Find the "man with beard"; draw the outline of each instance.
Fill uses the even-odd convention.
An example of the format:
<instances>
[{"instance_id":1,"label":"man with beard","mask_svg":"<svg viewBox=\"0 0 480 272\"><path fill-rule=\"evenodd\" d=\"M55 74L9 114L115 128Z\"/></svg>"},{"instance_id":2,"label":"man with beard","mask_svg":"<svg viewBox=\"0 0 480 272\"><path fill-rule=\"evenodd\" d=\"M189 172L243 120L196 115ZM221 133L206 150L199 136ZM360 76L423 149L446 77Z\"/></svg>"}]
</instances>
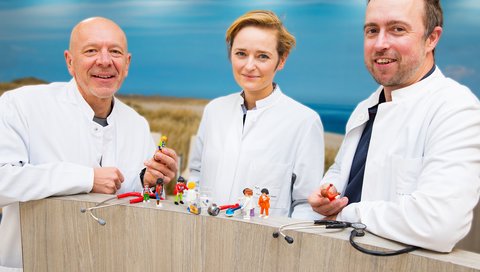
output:
<instances>
[{"instance_id":1,"label":"man with beard","mask_svg":"<svg viewBox=\"0 0 480 272\"><path fill-rule=\"evenodd\" d=\"M383 237L408 244L442 252L449 252L469 231L472 221L472 212L478 201L480 189L480 104L476 96L466 87L445 76L435 64L434 51L442 33L443 16L439 0L370 0L367 5L364 29L364 56L366 67L377 82L381 85L371 96L356 107L347 124L345 138L334 163L323 178L321 187L310 195L309 202L314 210L330 219L364 223L369 231ZM322 191L332 184L343 196L330 201Z\"/></svg>"}]
</instances>

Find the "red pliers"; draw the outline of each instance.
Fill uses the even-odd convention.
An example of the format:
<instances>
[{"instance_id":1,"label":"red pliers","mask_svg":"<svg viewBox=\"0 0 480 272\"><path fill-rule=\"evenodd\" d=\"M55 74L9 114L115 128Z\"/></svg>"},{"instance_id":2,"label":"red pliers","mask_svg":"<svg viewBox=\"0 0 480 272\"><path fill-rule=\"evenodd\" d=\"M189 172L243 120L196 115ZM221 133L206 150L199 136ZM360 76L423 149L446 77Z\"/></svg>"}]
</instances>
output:
<instances>
[{"instance_id":1,"label":"red pliers","mask_svg":"<svg viewBox=\"0 0 480 272\"><path fill-rule=\"evenodd\" d=\"M128 202L131 204L142 202L144 198L143 199L143 194L139 192L129 192L125 193L116 195L116 199L120 199L128 197L137 197L132 199ZM155 198L157 196L153 193L149 193L149 195L151 198Z\"/></svg>"}]
</instances>

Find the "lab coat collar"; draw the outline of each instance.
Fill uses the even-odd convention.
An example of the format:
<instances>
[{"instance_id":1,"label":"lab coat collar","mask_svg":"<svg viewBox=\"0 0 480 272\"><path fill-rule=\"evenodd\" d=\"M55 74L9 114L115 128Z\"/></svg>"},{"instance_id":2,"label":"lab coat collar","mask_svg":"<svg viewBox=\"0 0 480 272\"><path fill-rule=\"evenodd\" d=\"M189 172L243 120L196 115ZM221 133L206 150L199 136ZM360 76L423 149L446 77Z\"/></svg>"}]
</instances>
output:
<instances>
[{"instance_id":1,"label":"lab coat collar","mask_svg":"<svg viewBox=\"0 0 480 272\"><path fill-rule=\"evenodd\" d=\"M406 87L396 90L392 92L392 101L387 103L383 106L388 106L389 103L397 104L412 99L421 95L428 90L427 86L433 82L435 82L438 77L445 77L436 65L435 71L430 75L426 78L420 81ZM380 95L384 87L383 86L379 86L376 91L359 106L359 108L354 111L355 116L351 116L355 118L350 118L347 124L347 133L357 127L362 125L367 122L369 118L368 109L378 104Z\"/></svg>"},{"instance_id":2,"label":"lab coat collar","mask_svg":"<svg viewBox=\"0 0 480 272\"><path fill-rule=\"evenodd\" d=\"M74 78L73 78L67 83L67 87L66 100L75 105L79 105L82 111L89 120L93 120L94 114L95 114L93 110L87 102L83 97L78 89L78 87ZM115 116L118 115L118 107L117 105L121 102L115 97L113 97L113 105L111 113L107 117L107 121L109 125L113 124L115 120Z\"/></svg>"},{"instance_id":3,"label":"lab coat collar","mask_svg":"<svg viewBox=\"0 0 480 272\"><path fill-rule=\"evenodd\" d=\"M74 78L73 78L68 82L67 87L67 91L66 95L67 97L67 101L75 105L78 105L87 118L91 119L92 121L94 116L94 112L93 110L83 97L78 89L78 88L77 84Z\"/></svg>"},{"instance_id":4,"label":"lab coat collar","mask_svg":"<svg viewBox=\"0 0 480 272\"><path fill-rule=\"evenodd\" d=\"M396 90L392 92L392 102L397 103L412 99L421 95L425 92L431 89L426 87L432 83L432 82L436 82L436 79L445 77L438 67L435 67L435 71L430 75L422 80L406 87Z\"/></svg>"},{"instance_id":5,"label":"lab coat collar","mask_svg":"<svg viewBox=\"0 0 480 272\"><path fill-rule=\"evenodd\" d=\"M253 109L258 109L267 108L275 104L280 100L283 95L283 94L278 84L275 84L275 87L271 94L265 98L260 100L256 101L256 107ZM243 90L240 94L241 99L239 101L241 106L244 105L244 92Z\"/></svg>"},{"instance_id":6,"label":"lab coat collar","mask_svg":"<svg viewBox=\"0 0 480 272\"><path fill-rule=\"evenodd\" d=\"M260 100L256 101L256 105L257 109L266 108L271 106L275 104L282 96L283 95L281 90L278 84L275 84L275 87L271 94L265 98Z\"/></svg>"},{"instance_id":7,"label":"lab coat collar","mask_svg":"<svg viewBox=\"0 0 480 272\"><path fill-rule=\"evenodd\" d=\"M347 134L352 130L357 127L361 126L369 120L369 114L368 109L378 104L380 95L383 90L383 86L380 86L372 95L363 102L360 103L354 111L348 121L346 127L346 132Z\"/></svg>"}]
</instances>

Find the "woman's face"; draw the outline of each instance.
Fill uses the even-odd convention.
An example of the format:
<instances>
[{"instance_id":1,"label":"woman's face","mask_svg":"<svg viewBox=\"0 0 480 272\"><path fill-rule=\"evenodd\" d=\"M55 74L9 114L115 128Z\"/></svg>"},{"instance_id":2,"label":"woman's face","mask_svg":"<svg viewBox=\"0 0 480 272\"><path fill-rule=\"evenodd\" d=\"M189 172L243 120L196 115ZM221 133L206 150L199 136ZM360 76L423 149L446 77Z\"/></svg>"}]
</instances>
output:
<instances>
[{"instance_id":1,"label":"woman's face","mask_svg":"<svg viewBox=\"0 0 480 272\"><path fill-rule=\"evenodd\" d=\"M241 29L235 37L232 45L231 56L232 68L234 77L238 85L244 90L247 95L252 95L260 99L268 96L273 89L273 81L276 71L281 70L285 63L285 58L280 59L277 50L277 30L261 28L253 26L248 26Z\"/></svg>"}]
</instances>

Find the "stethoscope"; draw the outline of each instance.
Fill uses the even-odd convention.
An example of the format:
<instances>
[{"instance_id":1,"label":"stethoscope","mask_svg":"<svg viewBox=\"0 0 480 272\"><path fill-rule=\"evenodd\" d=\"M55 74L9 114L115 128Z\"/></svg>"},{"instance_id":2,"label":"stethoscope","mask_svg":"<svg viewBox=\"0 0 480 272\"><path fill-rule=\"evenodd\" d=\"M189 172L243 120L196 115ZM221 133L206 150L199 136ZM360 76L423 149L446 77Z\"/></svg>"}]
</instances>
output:
<instances>
[{"instance_id":1,"label":"stethoscope","mask_svg":"<svg viewBox=\"0 0 480 272\"><path fill-rule=\"evenodd\" d=\"M355 237L360 237L365 236L366 230L366 225L358 222L354 223L342 221L330 220L314 220L312 225L312 221L305 221L286 224L280 226L277 231L273 232L273 237L278 238L281 234L287 242L287 243L292 244L294 241L293 237L287 235L282 231L286 230L290 230L309 229L317 227L321 227L327 229L339 229L352 228L349 239L350 244L356 249L364 253L377 256L392 256L410 252L419 248L415 246L407 246L403 249L391 251L382 251L370 250L363 247L356 243L354 240Z\"/></svg>"},{"instance_id":2,"label":"stethoscope","mask_svg":"<svg viewBox=\"0 0 480 272\"><path fill-rule=\"evenodd\" d=\"M113 196L103 201L98 203L94 206L89 208L83 208L83 207L80 209L81 213L87 213L96 221L101 225L103 226L106 224L106 220L105 220L94 215L92 211L96 209L98 209L117 205L122 204L122 202L118 202L109 204L106 204L106 202L116 199L120 199L128 197L135 197L128 202L131 204L138 203L143 201L143 194L139 192L127 192L129 193L125 193ZM151 193L149 193L149 197L156 198L155 194Z\"/></svg>"}]
</instances>

